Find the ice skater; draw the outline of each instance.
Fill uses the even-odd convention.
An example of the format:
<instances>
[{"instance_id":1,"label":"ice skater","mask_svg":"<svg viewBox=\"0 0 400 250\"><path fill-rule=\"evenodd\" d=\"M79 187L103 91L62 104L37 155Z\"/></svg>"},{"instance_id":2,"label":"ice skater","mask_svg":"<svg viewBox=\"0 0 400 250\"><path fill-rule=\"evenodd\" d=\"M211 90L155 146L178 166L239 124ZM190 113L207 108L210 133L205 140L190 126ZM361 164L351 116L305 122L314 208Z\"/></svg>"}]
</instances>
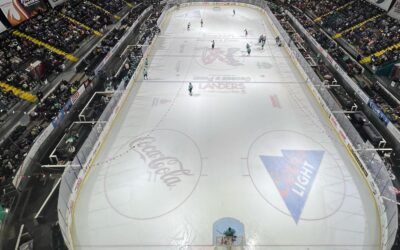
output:
<instances>
[{"instance_id":1,"label":"ice skater","mask_svg":"<svg viewBox=\"0 0 400 250\"><path fill-rule=\"evenodd\" d=\"M201 26L202 28L203 26L203 20L202 18L200 22Z\"/></svg>"},{"instance_id":2,"label":"ice skater","mask_svg":"<svg viewBox=\"0 0 400 250\"><path fill-rule=\"evenodd\" d=\"M276 41L276 45L280 47L281 47L282 44L279 36L278 35L275 39Z\"/></svg>"},{"instance_id":3,"label":"ice skater","mask_svg":"<svg viewBox=\"0 0 400 250\"><path fill-rule=\"evenodd\" d=\"M249 56L251 52L251 48L249 44L247 42L246 47L248 55Z\"/></svg>"},{"instance_id":4,"label":"ice skater","mask_svg":"<svg viewBox=\"0 0 400 250\"><path fill-rule=\"evenodd\" d=\"M266 40L266 36L263 34L261 34L259 38L259 43L265 42Z\"/></svg>"},{"instance_id":5,"label":"ice skater","mask_svg":"<svg viewBox=\"0 0 400 250\"><path fill-rule=\"evenodd\" d=\"M235 12L236 13L234 8L233 11L233 16L235 16Z\"/></svg>"},{"instance_id":6,"label":"ice skater","mask_svg":"<svg viewBox=\"0 0 400 250\"><path fill-rule=\"evenodd\" d=\"M193 86L191 82L190 81L188 87L189 95L192 96L192 94Z\"/></svg>"},{"instance_id":7,"label":"ice skater","mask_svg":"<svg viewBox=\"0 0 400 250\"><path fill-rule=\"evenodd\" d=\"M143 72L144 78L144 80L148 80L148 73L146 68L145 67Z\"/></svg>"},{"instance_id":8,"label":"ice skater","mask_svg":"<svg viewBox=\"0 0 400 250\"><path fill-rule=\"evenodd\" d=\"M263 51L266 41L266 35L262 34L259 39L259 41L261 44L261 48Z\"/></svg>"},{"instance_id":9,"label":"ice skater","mask_svg":"<svg viewBox=\"0 0 400 250\"><path fill-rule=\"evenodd\" d=\"M244 29L245 35L247 38L248 33L247 29L246 28Z\"/></svg>"},{"instance_id":10,"label":"ice skater","mask_svg":"<svg viewBox=\"0 0 400 250\"><path fill-rule=\"evenodd\" d=\"M215 41L213 39L212 41L211 48L214 49L215 45Z\"/></svg>"},{"instance_id":11,"label":"ice skater","mask_svg":"<svg viewBox=\"0 0 400 250\"><path fill-rule=\"evenodd\" d=\"M190 25L191 27L190 21L187 25L187 29L189 32L190 29Z\"/></svg>"}]
</instances>

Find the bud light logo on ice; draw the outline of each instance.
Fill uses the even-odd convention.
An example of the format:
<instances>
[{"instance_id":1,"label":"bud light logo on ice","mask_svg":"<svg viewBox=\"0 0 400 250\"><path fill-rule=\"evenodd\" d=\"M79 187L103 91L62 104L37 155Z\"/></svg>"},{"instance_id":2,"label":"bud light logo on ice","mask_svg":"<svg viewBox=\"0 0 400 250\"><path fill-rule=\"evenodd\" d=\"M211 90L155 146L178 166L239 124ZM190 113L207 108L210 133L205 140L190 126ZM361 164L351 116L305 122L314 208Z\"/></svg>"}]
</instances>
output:
<instances>
[{"instance_id":1,"label":"bud light logo on ice","mask_svg":"<svg viewBox=\"0 0 400 250\"><path fill-rule=\"evenodd\" d=\"M271 156L261 155L260 158L263 164L273 180L292 217L297 224L301 216L302 211L304 207L318 171L324 155L324 151L314 150L281 150L283 156Z\"/></svg>"}]
</instances>

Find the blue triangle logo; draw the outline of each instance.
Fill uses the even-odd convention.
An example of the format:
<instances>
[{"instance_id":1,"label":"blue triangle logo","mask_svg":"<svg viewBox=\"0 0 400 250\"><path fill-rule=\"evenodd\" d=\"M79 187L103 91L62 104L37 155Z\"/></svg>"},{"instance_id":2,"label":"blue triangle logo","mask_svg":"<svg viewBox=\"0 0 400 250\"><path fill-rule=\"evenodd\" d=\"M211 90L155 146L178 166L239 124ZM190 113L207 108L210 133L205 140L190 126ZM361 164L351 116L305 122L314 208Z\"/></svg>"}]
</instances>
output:
<instances>
[{"instance_id":1,"label":"blue triangle logo","mask_svg":"<svg viewBox=\"0 0 400 250\"><path fill-rule=\"evenodd\" d=\"M267 171L268 171L274 182L291 215L297 225L303 209L307 200L308 195L311 189L320 166L325 151L313 150L281 150L283 156L269 156L261 155L260 158Z\"/></svg>"}]
</instances>

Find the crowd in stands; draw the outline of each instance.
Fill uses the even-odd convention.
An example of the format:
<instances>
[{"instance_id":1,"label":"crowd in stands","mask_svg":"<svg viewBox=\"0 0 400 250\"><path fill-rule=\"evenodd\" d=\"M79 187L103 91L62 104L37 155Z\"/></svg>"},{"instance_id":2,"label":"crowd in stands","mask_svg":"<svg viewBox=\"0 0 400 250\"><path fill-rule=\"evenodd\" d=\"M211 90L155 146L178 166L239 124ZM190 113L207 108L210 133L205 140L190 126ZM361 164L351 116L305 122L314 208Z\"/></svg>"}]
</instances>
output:
<instances>
[{"instance_id":1,"label":"crowd in stands","mask_svg":"<svg viewBox=\"0 0 400 250\"><path fill-rule=\"evenodd\" d=\"M25 158L36 137L38 136L45 126L39 123L36 123L28 127L24 126L20 126L15 129L11 135L7 140L6 146L0 147L0 189L1 187L0 204L4 207L9 207L12 205L8 203L12 201L7 195L6 188L10 183L10 182L16 174L21 164Z\"/></svg>"},{"instance_id":2,"label":"crowd in stands","mask_svg":"<svg viewBox=\"0 0 400 250\"><path fill-rule=\"evenodd\" d=\"M352 45L357 48L361 56L368 56L378 51L382 50L391 46L392 45L400 42L400 21L391 17L387 15L382 16L377 18L372 21L368 22L364 25L344 34L344 38Z\"/></svg>"},{"instance_id":3,"label":"crowd in stands","mask_svg":"<svg viewBox=\"0 0 400 250\"><path fill-rule=\"evenodd\" d=\"M123 25L126 25L131 26L137 19L139 15L143 13L143 11L150 5L143 3L138 6L130 11L127 17L121 21L122 26Z\"/></svg>"},{"instance_id":4,"label":"crowd in stands","mask_svg":"<svg viewBox=\"0 0 400 250\"><path fill-rule=\"evenodd\" d=\"M49 44L68 53L72 53L78 48L80 43L91 34L91 31L85 29L73 23L66 18L61 16L58 11L52 10L45 13L39 15L32 18L27 22L23 23L19 25L18 29L26 34L36 38Z\"/></svg>"},{"instance_id":5,"label":"crowd in stands","mask_svg":"<svg viewBox=\"0 0 400 250\"><path fill-rule=\"evenodd\" d=\"M60 73L66 69L66 59L45 47L35 44L32 40L20 37L13 33L13 29L0 33L0 82L10 85L22 90L36 94L39 100L34 111L29 114L30 122L25 126L20 126L12 132L10 136L0 149L0 187L3 191L0 195L0 206L9 207L8 201L5 197L6 187L10 186L12 180L37 136L55 118L71 96L76 92L81 83L76 81L74 82L62 81L55 90L43 99L42 87L47 83L51 75ZM65 52L73 54L77 50L85 39L92 35L92 30L87 27L97 31L104 32L107 26L118 20L86 1L70 0L54 9L40 14L19 25L14 29L53 46ZM10 108L22 100L10 92L6 92L1 88L0 93L0 116L2 122ZM119 12L127 4L123 0L98 0L92 2L113 13ZM104 46L111 46L117 42L123 32L117 29L103 42ZM144 8L138 8L137 12L129 14L131 18L123 23L124 27L131 25ZM38 63L39 67L32 70L32 63ZM78 22L73 22L69 18L74 19Z\"/></svg>"},{"instance_id":6,"label":"crowd in stands","mask_svg":"<svg viewBox=\"0 0 400 250\"><path fill-rule=\"evenodd\" d=\"M304 10L308 10L317 17L319 17L323 15L325 15L331 11L336 9L348 3L350 1L344 0L323 0L319 1L311 0L297 0L299 1L294 1L294 3L299 9Z\"/></svg>"},{"instance_id":7,"label":"crowd in stands","mask_svg":"<svg viewBox=\"0 0 400 250\"><path fill-rule=\"evenodd\" d=\"M344 65L340 61L343 57L348 57L346 53L338 46L336 42L320 31L318 26L314 25L301 11L293 11L292 13L301 24L302 22L308 31L329 54L344 68L351 73L354 69L358 75L358 69L353 68L356 64L350 66L351 62ZM355 104L354 99L349 95L340 79L334 80L334 74L323 61L324 60L317 60L317 65L313 67L314 70L322 82L323 82L327 85L334 82L335 86L327 89L335 98L338 104L340 104L344 110L351 110ZM377 84L370 87L366 86L363 88L372 99L385 114L389 120L393 122L395 126L399 124L400 120L400 108L397 103L391 104L383 96L380 91L380 88ZM298 35L289 24L288 19L285 15L276 15L281 23L283 28L287 31L296 46L306 59L311 56L311 49L301 49L309 47L303 42L299 42ZM369 140L376 145L381 141L382 137L377 129L370 123L358 127L359 135L366 140ZM317 59L318 59L318 51L313 51Z\"/></svg>"},{"instance_id":8,"label":"crowd in stands","mask_svg":"<svg viewBox=\"0 0 400 250\"><path fill-rule=\"evenodd\" d=\"M76 0L70 0L65 3L66 4L61 6L59 11L63 14L76 20L80 22L97 31L101 32L105 30L105 26L112 24L113 20L111 16L108 15L94 6L86 3L86 1Z\"/></svg>"},{"instance_id":9,"label":"crowd in stands","mask_svg":"<svg viewBox=\"0 0 400 250\"><path fill-rule=\"evenodd\" d=\"M46 99L40 100L36 107L34 115L37 116L41 119L49 122L55 118L71 96L76 92L80 85L80 81L70 82L63 80L56 89L56 90L51 93Z\"/></svg>"},{"instance_id":10,"label":"crowd in stands","mask_svg":"<svg viewBox=\"0 0 400 250\"><path fill-rule=\"evenodd\" d=\"M349 76L353 76L361 74L362 70L361 66L351 59L349 55L331 38L320 30L318 26L315 24L302 12L294 10L292 13L296 18L307 30L315 39L329 54L336 62L340 64L343 69L347 72ZM400 123L400 108L396 105L393 106L386 102L385 98L382 97L381 93L379 93L372 88L369 88L365 85L363 89L370 95L370 96L374 101L383 111L392 122L396 125ZM339 94L339 98L343 98ZM374 61L374 57L372 60Z\"/></svg>"},{"instance_id":11,"label":"crowd in stands","mask_svg":"<svg viewBox=\"0 0 400 250\"><path fill-rule=\"evenodd\" d=\"M84 28L70 21L67 17L70 17L95 30L104 31L106 26L110 24L114 21L109 15L84 1L76 0L71 0L55 9L40 14L19 25L17 29L24 33L51 45L68 53L72 53L76 51L80 45L88 36L92 35L92 31ZM25 91L35 93L46 82L48 77L53 73L61 73L65 68L65 59L59 55L43 47L37 45L27 39L13 35L12 30L0 33L0 81ZM19 98L10 92L5 92L3 89L0 93L1 98L0 103L0 109L9 109L18 102ZM111 6L110 9L121 8L122 0L109 1L97 0L99 4L105 6ZM37 74L32 74L28 68L33 62L41 62L39 78Z\"/></svg>"},{"instance_id":12,"label":"crowd in stands","mask_svg":"<svg viewBox=\"0 0 400 250\"><path fill-rule=\"evenodd\" d=\"M30 64L39 61L43 64L41 68L43 78L45 78L53 72L61 72L63 65L63 59L58 55L48 50L42 48L27 40L18 37L11 34L11 32L3 32L0 36L0 81L25 91L32 92L42 85L42 81L29 71ZM10 109L14 104L18 102L19 98L14 95L10 92L6 93L4 91L1 95L5 97L0 100L1 105L0 109Z\"/></svg>"},{"instance_id":13,"label":"crowd in stands","mask_svg":"<svg viewBox=\"0 0 400 250\"><path fill-rule=\"evenodd\" d=\"M314 29L310 32L312 35L317 41L332 57L347 73L350 76L357 75L362 73L362 68L359 64L352 60L350 56L346 53L344 51L337 43L329 38L323 33L315 29Z\"/></svg>"},{"instance_id":14,"label":"crowd in stands","mask_svg":"<svg viewBox=\"0 0 400 250\"><path fill-rule=\"evenodd\" d=\"M389 48L394 45L400 43L400 21L389 16L381 9L374 5L364 0L356 0L351 2L340 0L325 0L321 1L315 0L294 0L293 3L297 8L307 13L311 12L312 17L322 16L320 24L332 35L336 33L343 33L343 37L347 43L354 47L358 54L356 59L360 60L365 57L372 56L370 64L374 68L395 62L400 60L400 48ZM372 55L377 52L387 49L387 52L379 56ZM355 26L365 22L365 23L351 30Z\"/></svg>"},{"instance_id":15,"label":"crowd in stands","mask_svg":"<svg viewBox=\"0 0 400 250\"><path fill-rule=\"evenodd\" d=\"M304 48L308 48L307 44L306 43L293 28L288 22L288 18L284 15L275 14L280 22L282 26L290 36L295 45L299 50L302 54L304 58L312 58L312 54L310 49L302 49ZM328 68L322 60L317 60L315 67L315 72L319 77L322 82L328 83L332 83L333 79L334 79L333 74Z\"/></svg>"},{"instance_id":16,"label":"crowd in stands","mask_svg":"<svg viewBox=\"0 0 400 250\"><path fill-rule=\"evenodd\" d=\"M143 12L149 5L149 2L144 2L138 6L130 11L128 15L121 22L121 26L114 28L102 41L95 49L93 49L89 55L85 57L83 61L76 68L78 72L83 71L88 74L92 74L96 68L106 56L108 52L112 49L125 34L132 25ZM145 32L152 32L149 30ZM142 37L146 37L146 33L145 35Z\"/></svg>"},{"instance_id":17,"label":"crowd in stands","mask_svg":"<svg viewBox=\"0 0 400 250\"><path fill-rule=\"evenodd\" d=\"M371 59L371 64L373 67L377 67L382 66L388 64L390 64L394 62L398 62L400 59L400 48L393 48L388 50L387 51L387 52L379 56L377 56L373 55Z\"/></svg>"},{"instance_id":18,"label":"crowd in stands","mask_svg":"<svg viewBox=\"0 0 400 250\"><path fill-rule=\"evenodd\" d=\"M336 62L340 64L343 69L351 76L360 74L362 71L362 67L350 58L336 42L318 29L320 28L314 23L302 12L296 11L291 12L296 18L308 31L315 39L332 57Z\"/></svg>"},{"instance_id":19,"label":"crowd in stands","mask_svg":"<svg viewBox=\"0 0 400 250\"><path fill-rule=\"evenodd\" d=\"M9 107L15 105L19 101L11 92L1 91L0 92L0 116L2 116L7 110L8 112Z\"/></svg>"},{"instance_id":20,"label":"crowd in stands","mask_svg":"<svg viewBox=\"0 0 400 250\"><path fill-rule=\"evenodd\" d=\"M91 0L92 3L96 5L101 7L107 11L108 11L113 14L116 14L120 12L126 4L121 0Z\"/></svg>"},{"instance_id":21,"label":"crowd in stands","mask_svg":"<svg viewBox=\"0 0 400 250\"><path fill-rule=\"evenodd\" d=\"M321 22L322 26L326 27L328 29L338 33L352 27L357 24L362 22L372 17L384 13L381 9L372 4L368 4L365 0L357 0L352 3L348 7L344 8L322 18Z\"/></svg>"}]
</instances>

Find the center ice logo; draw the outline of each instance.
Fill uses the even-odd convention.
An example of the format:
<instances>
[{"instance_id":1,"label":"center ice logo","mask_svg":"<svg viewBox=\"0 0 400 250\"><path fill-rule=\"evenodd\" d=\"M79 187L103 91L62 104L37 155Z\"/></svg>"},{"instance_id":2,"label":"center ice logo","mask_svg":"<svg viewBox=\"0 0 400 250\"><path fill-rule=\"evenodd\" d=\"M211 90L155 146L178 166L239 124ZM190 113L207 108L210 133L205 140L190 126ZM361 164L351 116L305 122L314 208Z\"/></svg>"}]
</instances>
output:
<instances>
[{"instance_id":1,"label":"center ice logo","mask_svg":"<svg viewBox=\"0 0 400 250\"><path fill-rule=\"evenodd\" d=\"M272 178L292 217L297 224L300 218L303 209L307 200L308 195L311 189L320 166L322 159L324 155L324 151L312 150L281 150L283 156L269 156L261 155L260 158L267 171L268 171Z\"/></svg>"},{"instance_id":2,"label":"center ice logo","mask_svg":"<svg viewBox=\"0 0 400 250\"><path fill-rule=\"evenodd\" d=\"M202 56L202 60L203 64L207 65L212 64L216 61L219 61L228 65L233 66L238 66L243 65L242 63L235 58L235 53L239 52L241 50L238 48L228 48L225 52L223 49L219 48L214 48L216 49L207 49L203 50Z\"/></svg>"}]
</instances>

